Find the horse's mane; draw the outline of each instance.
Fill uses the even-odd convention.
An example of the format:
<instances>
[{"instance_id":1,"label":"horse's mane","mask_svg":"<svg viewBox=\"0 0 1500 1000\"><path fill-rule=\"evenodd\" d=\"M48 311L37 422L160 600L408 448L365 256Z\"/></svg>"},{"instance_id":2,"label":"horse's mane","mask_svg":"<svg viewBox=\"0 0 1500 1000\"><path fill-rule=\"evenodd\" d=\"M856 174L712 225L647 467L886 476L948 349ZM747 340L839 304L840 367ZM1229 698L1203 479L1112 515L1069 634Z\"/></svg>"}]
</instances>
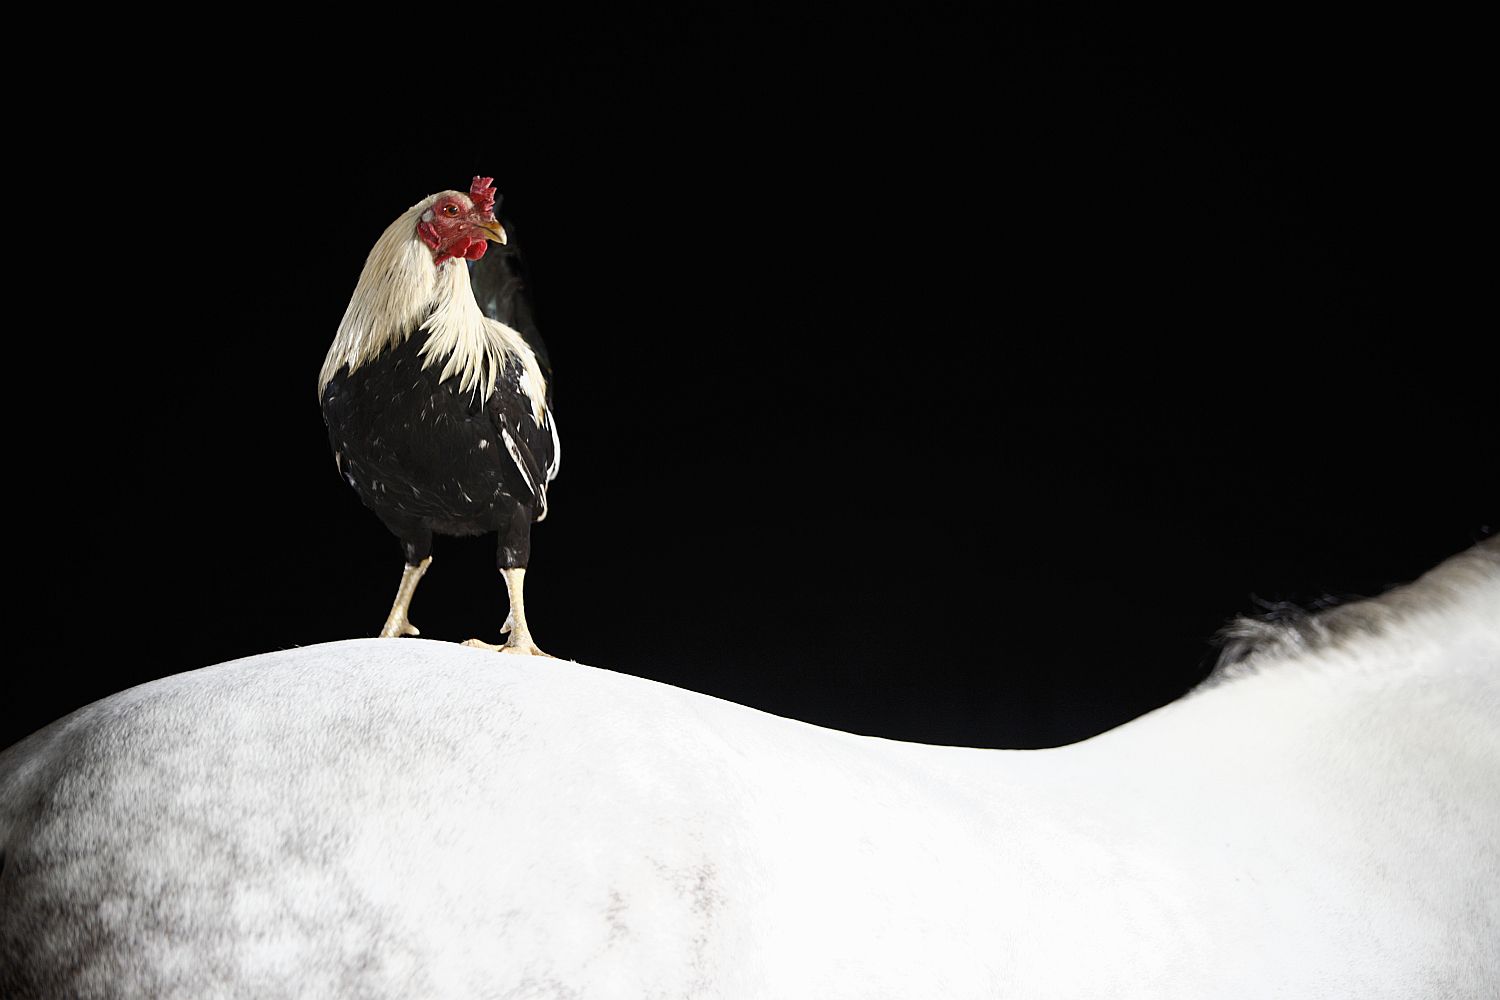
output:
<instances>
[{"instance_id":1,"label":"horse's mane","mask_svg":"<svg viewBox=\"0 0 1500 1000\"><path fill-rule=\"evenodd\" d=\"M1500 628L1500 535L1495 535L1442 562L1412 583L1392 588L1380 596L1339 603L1327 598L1306 609L1288 602L1271 603L1264 615L1234 617L1215 637L1222 648L1214 668L1197 691L1258 672L1266 663L1347 646L1353 641L1381 636L1416 617L1446 612L1473 601L1475 592L1488 587L1496 587L1497 604L1492 612Z\"/></svg>"}]
</instances>

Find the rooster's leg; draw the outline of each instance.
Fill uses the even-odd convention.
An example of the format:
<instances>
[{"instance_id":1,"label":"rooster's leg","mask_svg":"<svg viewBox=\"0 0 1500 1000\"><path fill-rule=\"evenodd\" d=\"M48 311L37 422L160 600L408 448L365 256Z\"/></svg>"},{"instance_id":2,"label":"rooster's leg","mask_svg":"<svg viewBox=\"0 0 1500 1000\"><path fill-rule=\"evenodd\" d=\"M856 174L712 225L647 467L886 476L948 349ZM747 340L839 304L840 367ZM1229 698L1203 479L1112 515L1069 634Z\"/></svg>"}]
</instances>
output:
<instances>
[{"instance_id":1,"label":"rooster's leg","mask_svg":"<svg viewBox=\"0 0 1500 1000\"><path fill-rule=\"evenodd\" d=\"M477 639L470 639L463 645L500 652L507 652L525 655L550 656L538 648L531 636L525 619L523 593L525 567L502 568L507 585L510 604L510 612L501 631L508 634L507 641L502 645L489 644Z\"/></svg>"},{"instance_id":2,"label":"rooster's leg","mask_svg":"<svg viewBox=\"0 0 1500 1000\"><path fill-rule=\"evenodd\" d=\"M431 562L432 557L428 556L415 565L409 564L405 566L396 597L380 635L383 639L409 635L420 635L420 631L408 621L408 609L417 586Z\"/></svg>"}]
</instances>

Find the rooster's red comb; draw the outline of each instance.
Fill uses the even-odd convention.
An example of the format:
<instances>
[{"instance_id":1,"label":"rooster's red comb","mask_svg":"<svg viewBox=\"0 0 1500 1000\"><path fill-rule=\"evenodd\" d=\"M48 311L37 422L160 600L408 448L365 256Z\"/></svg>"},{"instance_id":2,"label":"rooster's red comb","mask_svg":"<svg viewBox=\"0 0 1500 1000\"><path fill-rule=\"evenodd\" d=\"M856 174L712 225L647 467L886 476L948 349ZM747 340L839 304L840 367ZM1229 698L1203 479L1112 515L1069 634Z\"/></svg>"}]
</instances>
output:
<instances>
[{"instance_id":1,"label":"rooster's red comb","mask_svg":"<svg viewBox=\"0 0 1500 1000\"><path fill-rule=\"evenodd\" d=\"M475 207L486 213L492 213L497 194L491 189L493 178L475 176L471 182L470 195Z\"/></svg>"}]
</instances>

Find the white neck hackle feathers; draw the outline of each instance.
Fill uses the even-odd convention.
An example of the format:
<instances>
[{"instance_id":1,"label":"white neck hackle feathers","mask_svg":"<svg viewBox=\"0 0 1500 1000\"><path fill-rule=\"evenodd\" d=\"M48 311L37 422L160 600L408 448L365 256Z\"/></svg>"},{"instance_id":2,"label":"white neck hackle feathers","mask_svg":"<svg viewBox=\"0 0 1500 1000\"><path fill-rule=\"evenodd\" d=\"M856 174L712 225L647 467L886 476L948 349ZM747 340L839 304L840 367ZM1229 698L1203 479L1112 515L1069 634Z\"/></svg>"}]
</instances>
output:
<instances>
[{"instance_id":1,"label":"white neck hackle feathers","mask_svg":"<svg viewBox=\"0 0 1500 1000\"><path fill-rule=\"evenodd\" d=\"M371 250L319 375L319 394L343 367L353 372L420 329L429 333L422 351L424 368L441 361L440 379L458 378L461 391L479 391L487 399L512 357L520 367L520 388L530 399L533 418L540 426L545 408L545 380L533 352L517 330L484 316L473 297L466 260L450 259L434 267L431 249L417 237L419 217L440 197L453 197L467 202L466 194L446 190L417 202L385 230Z\"/></svg>"}]
</instances>

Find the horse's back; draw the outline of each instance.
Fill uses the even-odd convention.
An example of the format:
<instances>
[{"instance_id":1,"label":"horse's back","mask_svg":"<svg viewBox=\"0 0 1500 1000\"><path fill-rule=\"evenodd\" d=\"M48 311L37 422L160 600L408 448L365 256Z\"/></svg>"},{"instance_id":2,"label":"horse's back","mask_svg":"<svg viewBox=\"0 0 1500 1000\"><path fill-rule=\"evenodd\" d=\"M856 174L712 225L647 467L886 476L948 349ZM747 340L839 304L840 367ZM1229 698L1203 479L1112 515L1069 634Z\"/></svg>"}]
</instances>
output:
<instances>
[{"instance_id":1,"label":"horse's back","mask_svg":"<svg viewBox=\"0 0 1500 1000\"><path fill-rule=\"evenodd\" d=\"M1475 995L1494 979L1495 880L1500 693L1500 548L1471 580L1462 561L1389 605L1404 615L1321 648L1287 647L1223 683L1072 748L1017 752L922 746L834 732L611 671L424 642L363 640L277 653L164 679L88 706L0 756L0 997L819 997L1187 997Z\"/></svg>"},{"instance_id":2,"label":"horse's back","mask_svg":"<svg viewBox=\"0 0 1500 1000\"><path fill-rule=\"evenodd\" d=\"M583 985L594 996L717 993L715 950L733 944L733 928L713 909L704 842L718 842L725 817L690 807L709 768L692 768L678 777L679 803L664 803L643 742L670 769L675 741L702 741L691 710L676 711L674 689L571 664L497 656L443 644L368 640L273 654L164 679L93 704L0 754L0 996L25 997L267 997L560 996ZM618 961L644 948L656 952L659 962ZM631 705L644 689L650 706Z\"/></svg>"}]
</instances>

